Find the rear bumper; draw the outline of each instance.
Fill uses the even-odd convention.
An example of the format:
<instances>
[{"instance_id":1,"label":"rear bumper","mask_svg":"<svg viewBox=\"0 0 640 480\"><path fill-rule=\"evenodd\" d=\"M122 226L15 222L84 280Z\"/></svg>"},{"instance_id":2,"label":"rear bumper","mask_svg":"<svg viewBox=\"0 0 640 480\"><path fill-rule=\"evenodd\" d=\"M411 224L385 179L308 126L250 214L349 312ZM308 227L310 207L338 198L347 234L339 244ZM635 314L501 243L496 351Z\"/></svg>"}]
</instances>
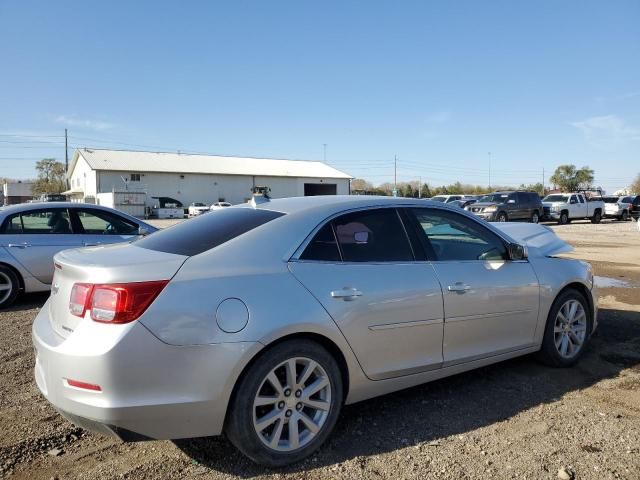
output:
<instances>
[{"instance_id":1,"label":"rear bumper","mask_svg":"<svg viewBox=\"0 0 640 480\"><path fill-rule=\"evenodd\" d=\"M35 377L38 387L47 400L67 418L79 426L127 440L154 439L171 439L218 435L222 430L228 402L236 378L256 345L248 342L195 346L173 346L161 342L139 322L123 325L108 325L84 320L67 339L61 337L50 327L47 302L35 319L32 332L36 354ZM84 390L70 386L67 379L99 385L102 391Z\"/></svg>"}]
</instances>

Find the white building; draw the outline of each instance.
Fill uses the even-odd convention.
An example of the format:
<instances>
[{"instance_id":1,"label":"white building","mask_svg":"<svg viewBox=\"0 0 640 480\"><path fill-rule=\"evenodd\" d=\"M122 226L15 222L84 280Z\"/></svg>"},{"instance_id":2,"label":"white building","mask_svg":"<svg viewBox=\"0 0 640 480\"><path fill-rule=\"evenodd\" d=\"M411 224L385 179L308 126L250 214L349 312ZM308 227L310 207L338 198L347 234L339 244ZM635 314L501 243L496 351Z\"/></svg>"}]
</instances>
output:
<instances>
[{"instance_id":1,"label":"white building","mask_svg":"<svg viewBox=\"0 0 640 480\"><path fill-rule=\"evenodd\" d=\"M27 201L33 199L32 188L34 184L29 181L5 181L2 188L2 201L0 205L10 205L22 203Z\"/></svg>"},{"instance_id":2,"label":"white building","mask_svg":"<svg viewBox=\"0 0 640 480\"><path fill-rule=\"evenodd\" d=\"M67 174L70 187L66 193L73 202L97 203L98 194L110 192L139 191L146 192L146 204L150 207L158 202L152 197L169 197L180 201L185 207L194 202L209 204L220 201L226 201L234 204L246 202L252 196L252 188L256 186L270 187L270 197L275 198L295 196L338 194L349 194L351 177L322 162L188 154L92 149L85 148L75 151Z\"/></svg>"}]
</instances>

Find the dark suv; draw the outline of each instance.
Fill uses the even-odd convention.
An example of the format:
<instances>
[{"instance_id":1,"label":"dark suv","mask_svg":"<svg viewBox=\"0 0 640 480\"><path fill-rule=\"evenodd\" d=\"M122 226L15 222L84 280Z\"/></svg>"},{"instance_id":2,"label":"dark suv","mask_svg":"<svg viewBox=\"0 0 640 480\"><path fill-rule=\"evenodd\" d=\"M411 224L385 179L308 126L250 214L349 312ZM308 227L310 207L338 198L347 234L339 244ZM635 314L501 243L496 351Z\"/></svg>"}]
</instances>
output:
<instances>
[{"instance_id":1,"label":"dark suv","mask_svg":"<svg viewBox=\"0 0 640 480\"><path fill-rule=\"evenodd\" d=\"M467 210L488 221L495 221L504 222L512 220L524 220L538 223L543 212L543 207L539 196L536 192L516 191L509 192L496 192L488 194L480 198L478 202L466 207Z\"/></svg>"},{"instance_id":2,"label":"dark suv","mask_svg":"<svg viewBox=\"0 0 640 480\"><path fill-rule=\"evenodd\" d=\"M629 209L629 213L632 218L640 221L640 195L633 195L629 197L632 200Z\"/></svg>"}]
</instances>

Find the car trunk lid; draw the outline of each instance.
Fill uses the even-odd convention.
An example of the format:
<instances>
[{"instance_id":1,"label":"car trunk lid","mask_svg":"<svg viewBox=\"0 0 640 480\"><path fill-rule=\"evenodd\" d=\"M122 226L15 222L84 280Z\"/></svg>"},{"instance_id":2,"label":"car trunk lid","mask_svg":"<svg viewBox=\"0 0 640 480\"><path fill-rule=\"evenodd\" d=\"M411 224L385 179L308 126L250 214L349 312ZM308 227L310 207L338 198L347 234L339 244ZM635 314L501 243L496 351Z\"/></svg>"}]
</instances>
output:
<instances>
[{"instance_id":1,"label":"car trunk lid","mask_svg":"<svg viewBox=\"0 0 640 480\"><path fill-rule=\"evenodd\" d=\"M69 306L71 291L75 283L105 284L138 282L160 280L167 280L173 277L188 257L186 256L156 251L138 247L133 244L119 244L111 246L103 246L62 251L54 256L55 271L51 289L51 295L49 303L49 317L53 330L66 339L84 319L70 313Z\"/></svg>"}]
</instances>

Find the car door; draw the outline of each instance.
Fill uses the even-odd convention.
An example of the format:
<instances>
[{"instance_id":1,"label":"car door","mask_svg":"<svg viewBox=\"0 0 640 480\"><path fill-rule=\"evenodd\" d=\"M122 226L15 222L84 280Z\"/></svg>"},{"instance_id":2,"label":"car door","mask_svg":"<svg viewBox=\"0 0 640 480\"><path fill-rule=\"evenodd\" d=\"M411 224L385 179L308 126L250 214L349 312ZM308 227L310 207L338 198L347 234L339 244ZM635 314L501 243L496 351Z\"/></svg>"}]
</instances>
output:
<instances>
[{"instance_id":1,"label":"car door","mask_svg":"<svg viewBox=\"0 0 640 480\"><path fill-rule=\"evenodd\" d=\"M349 343L367 376L372 379L384 379L439 368L442 362L443 317L442 292L433 268L424 262L416 262L402 221L396 208L377 208L346 213L328 221L315 233L303 252L289 263L290 270L324 307L334 320Z\"/></svg>"},{"instance_id":2,"label":"car door","mask_svg":"<svg viewBox=\"0 0 640 480\"><path fill-rule=\"evenodd\" d=\"M53 256L61 250L82 246L78 236L74 234L69 219L69 211L65 208L44 208L36 210L30 210L14 214L6 219L3 228L2 243L10 254L29 272L38 280L47 284L51 283L54 271L53 262Z\"/></svg>"},{"instance_id":3,"label":"car door","mask_svg":"<svg viewBox=\"0 0 640 480\"><path fill-rule=\"evenodd\" d=\"M539 289L537 278L528 260L514 261L509 260L506 242L496 234L479 222L462 214L435 208L411 208L410 212L414 219L423 246L443 289L445 319L444 324L443 358L445 366L529 347L533 344L538 317Z\"/></svg>"},{"instance_id":4,"label":"car door","mask_svg":"<svg viewBox=\"0 0 640 480\"><path fill-rule=\"evenodd\" d=\"M139 225L132 221L116 213L101 209L88 207L70 208L71 218L75 230L79 232L80 241L83 246L91 246L129 241L135 238L139 232Z\"/></svg>"}]
</instances>

